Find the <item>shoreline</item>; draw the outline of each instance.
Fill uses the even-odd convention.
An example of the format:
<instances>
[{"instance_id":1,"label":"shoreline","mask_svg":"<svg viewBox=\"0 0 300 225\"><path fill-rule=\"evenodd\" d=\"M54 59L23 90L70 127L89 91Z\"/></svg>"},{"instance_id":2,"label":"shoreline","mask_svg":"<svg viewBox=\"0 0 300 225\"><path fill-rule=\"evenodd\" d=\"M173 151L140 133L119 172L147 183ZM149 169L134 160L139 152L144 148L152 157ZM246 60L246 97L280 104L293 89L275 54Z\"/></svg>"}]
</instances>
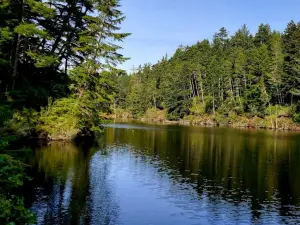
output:
<instances>
[{"instance_id":1,"label":"shoreline","mask_svg":"<svg viewBox=\"0 0 300 225\"><path fill-rule=\"evenodd\" d=\"M292 119L284 117L270 120L271 119L264 119L257 117L248 118L246 117L239 117L233 122L219 121L221 122L214 121L213 116L205 117L199 117L199 116L191 118L186 118L175 121L165 119L147 118L141 117L143 118L135 118L131 117L129 118L125 118L119 117L115 115L110 115L105 117L105 119L113 120L126 121L136 121L148 123L152 123L166 125L170 124L179 125L189 125L193 126L214 127L225 127L236 128L253 129L257 129L279 131L287 131L300 132L300 124L293 123Z\"/></svg>"}]
</instances>

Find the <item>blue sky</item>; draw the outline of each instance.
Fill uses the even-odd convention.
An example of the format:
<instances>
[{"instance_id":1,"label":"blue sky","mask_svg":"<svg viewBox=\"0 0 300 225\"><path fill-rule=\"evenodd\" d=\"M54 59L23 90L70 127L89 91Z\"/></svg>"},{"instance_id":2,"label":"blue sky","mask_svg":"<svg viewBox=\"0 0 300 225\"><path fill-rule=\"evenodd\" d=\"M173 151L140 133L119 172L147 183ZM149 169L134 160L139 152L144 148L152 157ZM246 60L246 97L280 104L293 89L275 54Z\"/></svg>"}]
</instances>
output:
<instances>
[{"instance_id":1,"label":"blue sky","mask_svg":"<svg viewBox=\"0 0 300 225\"><path fill-rule=\"evenodd\" d=\"M300 21L300 0L121 0L122 5L121 9L127 18L122 25L122 31L133 33L126 39L122 45L122 55L132 58L120 67L129 72L135 66L149 62L153 64L163 57L166 53L171 56L179 45L191 45L200 40L207 39L211 39L214 33L218 31L221 27L225 27L231 36L242 24L246 24L252 33L256 33L257 28L260 23L269 23L272 29L283 31L287 23L292 19L296 22Z\"/></svg>"}]
</instances>

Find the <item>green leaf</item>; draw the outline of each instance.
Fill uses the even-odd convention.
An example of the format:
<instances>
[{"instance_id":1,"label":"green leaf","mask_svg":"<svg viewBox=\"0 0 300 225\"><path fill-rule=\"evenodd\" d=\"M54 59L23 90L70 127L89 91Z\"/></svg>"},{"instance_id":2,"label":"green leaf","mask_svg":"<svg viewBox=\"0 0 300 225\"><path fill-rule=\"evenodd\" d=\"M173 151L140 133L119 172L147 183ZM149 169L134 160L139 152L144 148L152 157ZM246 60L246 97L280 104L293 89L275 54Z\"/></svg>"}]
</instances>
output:
<instances>
[{"instance_id":1,"label":"green leaf","mask_svg":"<svg viewBox=\"0 0 300 225\"><path fill-rule=\"evenodd\" d=\"M15 32L26 37L40 37L44 38L49 39L49 37L46 31L40 29L34 24L28 23L24 23L22 24L21 24L14 29Z\"/></svg>"}]
</instances>

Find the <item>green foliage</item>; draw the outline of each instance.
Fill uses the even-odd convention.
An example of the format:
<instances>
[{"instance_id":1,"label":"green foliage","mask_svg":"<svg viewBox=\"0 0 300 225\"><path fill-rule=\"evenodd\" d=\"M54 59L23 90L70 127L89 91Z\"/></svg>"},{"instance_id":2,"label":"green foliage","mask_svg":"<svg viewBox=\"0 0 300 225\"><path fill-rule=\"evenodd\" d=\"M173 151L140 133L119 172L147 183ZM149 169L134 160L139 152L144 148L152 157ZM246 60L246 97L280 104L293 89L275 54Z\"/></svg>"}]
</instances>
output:
<instances>
[{"instance_id":1,"label":"green foliage","mask_svg":"<svg viewBox=\"0 0 300 225\"><path fill-rule=\"evenodd\" d=\"M22 23L24 24L21 24L16 27L15 26L14 32L23 36L27 37L31 37L37 35L41 37L42 38L50 39L45 31L38 29L38 27L34 24L26 23Z\"/></svg>"},{"instance_id":2,"label":"green foliage","mask_svg":"<svg viewBox=\"0 0 300 225\"><path fill-rule=\"evenodd\" d=\"M152 66L148 64L141 66L130 77L127 88L122 93L122 97L126 102L116 103L129 110L134 114L144 114L148 109L155 108L161 110L166 110L168 119L177 120L191 115L191 118L204 117L203 121L199 122L205 124L214 121L218 123L237 123L238 118L246 118L242 124L253 123L257 127L263 127L267 126L285 128L286 120L294 118L294 121L298 121L298 114L291 109L300 98L300 63L300 23L296 24L292 20L283 33L273 31L268 24L261 24L253 37L245 24L230 38L226 29L222 28L215 34L212 41L204 40L190 46L179 46L174 55L170 58L164 57L156 64ZM263 122L264 119L269 122Z\"/></svg>"},{"instance_id":3,"label":"green foliage","mask_svg":"<svg viewBox=\"0 0 300 225\"><path fill-rule=\"evenodd\" d=\"M2 133L1 132L0 143L0 151L3 150L4 150L8 147L10 143L17 140L17 137L13 135L9 135Z\"/></svg>"},{"instance_id":4,"label":"green foliage","mask_svg":"<svg viewBox=\"0 0 300 225\"><path fill-rule=\"evenodd\" d=\"M193 115L200 116L204 114L205 114L205 105L203 105L202 101L200 104L200 101L198 97L197 97L193 99L192 104L190 110L191 114Z\"/></svg>"},{"instance_id":5,"label":"green foliage","mask_svg":"<svg viewBox=\"0 0 300 225\"><path fill-rule=\"evenodd\" d=\"M4 27L0 29L1 39L0 38L0 43L1 45L3 41L4 44L6 41L10 41L13 37L13 33L9 30L9 27Z\"/></svg>"},{"instance_id":6,"label":"green foliage","mask_svg":"<svg viewBox=\"0 0 300 225\"><path fill-rule=\"evenodd\" d=\"M36 128L39 133L43 136L47 136L50 140L60 140L71 139L75 137L80 131L92 132L101 132L100 126L101 120L99 111L97 111L98 108L96 104L101 104L101 101L94 101L95 106L91 105L90 94L84 94L80 97L77 97L76 95L65 98L58 99L54 101L49 98L49 103L47 107L42 108L37 123Z\"/></svg>"},{"instance_id":7,"label":"green foliage","mask_svg":"<svg viewBox=\"0 0 300 225\"><path fill-rule=\"evenodd\" d=\"M14 190L19 187L23 185L24 179L28 179L24 172L25 165L19 161L12 158L11 156L7 155L0 154L0 224L30 224L35 222L35 217L29 210L25 208L24 204L23 199L15 195L14 194Z\"/></svg>"},{"instance_id":8,"label":"green foliage","mask_svg":"<svg viewBox=\"0 0 300 225\"><path fill-rule=\"evenodd\" d=\"M293 121L297 123L300 123L300 104L298 101L298 104L296 106L295 111L293 115Z\"/></svg>"},{"instance_id":9,"label":"green foliage","mask_svg":"<svg viewBox=\"0 0 300 225\"><path fill-rule=\"evenodd\" d=\"M80 102L78 100L71 98L64 98L54 101L54 102L50 99L47 107L43 108L40 113L40 118L39 116L37 127L36 125L37 130L48 135L50 139L58 140L71 139L79 132L79 107Z\"/></svg>"},{"instance_id":10,"label":"green foliage","mask_svg":"<svg viewBox=\"0 0 300 225\"><path fill-rule=\"evenodd\" d=\"M118 119L132 119L133 117L133 115L131 114L132 113L122 108L117 108L114 110L115 118Z\"/></svg>"},{"instance_id":11,"label":"green foliage","mask_svg":"<svg viewBox=\"0 0 300 225\"><path fill-rule=\"evenodd\" d=\"M26 137L34 135L35 131L35 127L38 119L38 112L35 110L31 108L24 108L22 109L13 111L12 118L8 120L4 123L4 130L7 136L8 135L14 135L20 137Z\"/></svg>"},{"instance_id":12,"label":"green foliage","mask_svg":"<svg viewBox=\"0 0 300 225\"><path fill-rule=\"evenodd\" d=\"M9 198L5 198L4 196L0 195L0 223L3 224L33 224L36 222L36 218L29 209L26 209L25 205L24 207L24 202L22 198L16 196L12 196Z\"/></svg>"},{"instance_id":13,"label":"green foliage","mask_svg":"<svg viewBox=\"0 0 300 225\"><path fill-rule=\"evenodd\" d=\"M120 73L120 76L117 78L116 83L116 92L117 92L115 96L114 103L114 108L117 104L119 107L119 108L123 108L123 109L127 108L127 104L126 100L127 94L129 88L129 84L131 77L126 74Z\"/></svg>"},{"instance_id":14,"label":"green foliage","mask_svg":"<svg viewBox=\"0 0 300 225\"><path fill-rule=\"evenodd\" d=\"M245 103L246 111L250 113L250 114L254 116L255 115L264 116L265 114L265 110L269 101L269 99L265 89L263 81L260 81L258 84L250 86L252 87L248 89L245 92L245 96L246 100Z\"/></svg>"},{"instance_id":15,"label":"green foliage","mask_svg":"<svg viewBox=\"0 0 300 225\"><path fill-rule=\"evenodd\" d=\"M295 113L293 116L293 121L297 123L300 123L300 113Z\"/></svg>"},{"instance_id":16,"label":"green foliage","mask_svg":"<svg viewBox=\"0 0 300 225\"><path fill-rule=\"evenodd\" d=\"M118 52L122 47L117 44L130 34L120 32L120 25L125 18L119 8L119 0L107 1L93 0L89 1L81 0L69 1L59 0L54 2L50 0L27 0L23 1L3 0L0 4L0 70L1 76L0 95L5 97L4 102L8 102L14 110L14 117L8 122L10 127L15 130L24 131L33 128L38 124L38 131L56 138L69 138L80 130L99 131L99 113L110 113L116 94L116 81L119 74L124 73L116 68L118 64L123 62L127 59ZM47 108L42 110L41 114L26 112L26 108L32 108L37 111L48 105L48 98L52 98L53 102Z\"/></svg>"},{"instance_id":17,"label":"green foliage","mask_svg":"<svg viewBox=\"0 0 300 225\"><path fill-rule=\"evenodd\" d=\"M300 23L296 24L292 20L288 25L283 35L284 51L285 56L284 57L284 72L283 76L285 83L285 91L287 91L287 96L291 97L290 98L290 102L293 103L295 95L297 100L298 98L299 100L300 88L299 90L300 84L300 60L299 62L300 56Z\"/></svg>"},{"instance_id":18,"label":"green foliage","mask_svg":"<svg viewBox=\"0 0 300 225\"><path fill-rule=\"evenodd\" d=\"M144 120L157 122L161 122L165 121L166 117L166 111L164 110L159 110L155 108L152 108L148 109L142 119Z\"/></svg>"},{"instance_id":19,"label":"green foliage","mask_svg":"<svg viewBox=\"0 0 300 225\"><path fill-rule=\"evenodd\" d=\"M7 155L0 154L0 192L3 193L7 193L11 192L12 189L23 185L24 177L25 179L24 171L24 167L25 165L19 161L12 158L11 156Z\"/></svg>"},{"instance_id":20,"label":"green foliage","mask_svg":"<svg viewBox=\"0 0 300 225\"><path fill-rule=\"evenodd\" d=\"M0 127L3 127L5 122L11 119L12 119L13 115L13 113L10 106L6 105L0 105Z\"/></svg>"},{"instance_id":21,"label":"green foliage","mask_svg":"<svg viewBox=\"0 0 300 225\"><path fill-rule=\"evenodd\" d=\"M42 15L46 18L50 19L55 17L56 15L56 13L54 9L48 7L47 3L42 2L34 0L26 0L26 1L30 7L32 12L35 13L41 14Z\"/></svg>"},{"instance_id":22,"label":"green foliage","mask_svg":"<svg viewBox=\"0 0 300 225\"><path fill-rule=\"evenodd\" d=\"M38 68L49 67L53 65L57 65L58 63L58 58L56 56L43 54L38 54L35 52L34 52L29 51L25 53L32 58L35 62L34 65Z\"/></svg>"},{"instance_id":23,"label":"green foliage","mask_svg":"<svg viewBox=\"0 0 300 225\"><path fill-rule=\"evenodd\" d=\"M125 18L120 10L119 0L106 1L92 0L76 0L72 1L58 0L25 0L21 1L9 0L1 0L0 5L0 128L0 150L7 149L14 140L24 136L36 136L36 130L43 138L48 136L52 139L70 139L80 132L87 135L92 131L100 131L100 113L110 113L116 94L116 81L119 74L124 73L116 68L118 64L123 62L127 59L118 52L122 47L117 44L130 34L120 32L120 25ZM0 155L0 224L30 224L35 222L31 212L25 208L22 199L14 195L15 189L23 185L25 177L23 164L8 156ZM48 102L49 98L54 99Z\"/></svg>"},{"instance_id":24,"label":"green foliage","mask_svg":"<svg viewBox=\"0 0 300 225\"><path fill-rule=\"evenodd\" d=\"M271 105L269 106L268 106L266 110L266 114L270 116L274 115L278 117L292 117L293 111L294 111L292 107L288 106L276 105Z\"/></svg>"}]
</instances>

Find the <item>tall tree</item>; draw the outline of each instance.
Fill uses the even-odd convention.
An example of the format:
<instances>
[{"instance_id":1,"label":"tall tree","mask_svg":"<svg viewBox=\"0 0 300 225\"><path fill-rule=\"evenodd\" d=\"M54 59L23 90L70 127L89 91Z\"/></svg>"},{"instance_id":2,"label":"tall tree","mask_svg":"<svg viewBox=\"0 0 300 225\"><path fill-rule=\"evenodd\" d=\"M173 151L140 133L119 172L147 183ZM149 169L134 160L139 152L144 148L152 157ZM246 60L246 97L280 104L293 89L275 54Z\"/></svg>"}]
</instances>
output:
<instances>
[{"instance_id":1,"label":"tall tree","mask_svg":"<svg viewBox=\"0 0 300 225\"><path fill-rule=\"evenodd\" d=\"M300 96L300 66L299 68L300 58L300 24L296 24L292 20L288 25L283 35L284 49L285 58L284 61L284 77L285 81L284 88L286 94L284 96L289 97L291 105L295 101L294 98L296 96Z\"/></svg>"}]
</instances>

